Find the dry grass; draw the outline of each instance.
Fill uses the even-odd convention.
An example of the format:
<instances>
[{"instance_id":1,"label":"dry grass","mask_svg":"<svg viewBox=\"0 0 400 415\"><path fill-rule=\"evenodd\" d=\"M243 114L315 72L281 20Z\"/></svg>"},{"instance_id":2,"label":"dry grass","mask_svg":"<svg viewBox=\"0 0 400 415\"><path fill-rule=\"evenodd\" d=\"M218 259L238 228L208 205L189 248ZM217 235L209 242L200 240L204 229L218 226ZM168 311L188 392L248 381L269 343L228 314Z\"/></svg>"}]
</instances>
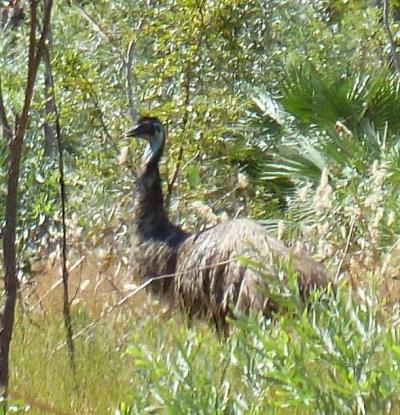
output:
<instances>
[{"instance_id":1,"label":"dry grass","mask_svg":"<svg viewBox=\"0 0 400 415\"><path fill-rule=\"evenodd\" d=\"M70 264L70 290L72 301L72 314L75 333L89 326L75 341L78 366L77 388L72 378L65 347L63 345L65 336L62 318L62 287L58 262L58 255L52 255L34 264L35 275L33 281L23 285L16 315L16 321L11 356L11 399L21 400L30 405L32 414L59 413L99 414L106 413L129 395L131 371L131 359L124 354L123 350L133 332L141 328L141 321L150 314L157 320L162 319L165 313L163 306L151 301L144 292L139 292L122 306L113 308L110 313L104 314L105 310L110 309L135 288L128 268L123 263L110 256L102 258L92 253L79 256L73 255ZM97 325L90 324L98 319Z\"/></svg>"}]
</instances>

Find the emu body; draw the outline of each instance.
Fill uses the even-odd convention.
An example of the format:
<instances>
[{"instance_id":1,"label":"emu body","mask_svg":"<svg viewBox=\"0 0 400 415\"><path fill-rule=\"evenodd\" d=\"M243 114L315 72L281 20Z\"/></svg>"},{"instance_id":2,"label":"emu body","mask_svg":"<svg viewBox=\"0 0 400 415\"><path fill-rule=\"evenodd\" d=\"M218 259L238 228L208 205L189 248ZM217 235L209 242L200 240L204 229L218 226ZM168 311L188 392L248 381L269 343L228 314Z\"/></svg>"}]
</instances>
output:
<instances>
[{"instance_id":1,"label":"emu body","mask_svg":"<svg viewBox=\"0 0 400 415\"><path fill-rule=\"evenodd\" d=\"M164 210L158 163L162 155L165 139L164 129L158 119L151 117L143 117L135 129L129 131L126 135L140 137L148 140L134 195L132 263L135 275L142 279L174 274L173 277L155 279L150 285L152 292L175 305L179 305L189 317L212 317L218 331L226 331L226 318L232 309L237 308L245 312L262 312L267 315L274 307L267 294L267 282L237 257L244 257L262 261L265 271L272 276L278 276L277 260L290 259L297 275L300 292L305 296L312 288L328 286L329 278L325 268L309 256L297 256L279 240L268 234L262 226L248 219L239 219L220 224L198 233L190 234L170 222Z\"/></svg>"}]
</instances>

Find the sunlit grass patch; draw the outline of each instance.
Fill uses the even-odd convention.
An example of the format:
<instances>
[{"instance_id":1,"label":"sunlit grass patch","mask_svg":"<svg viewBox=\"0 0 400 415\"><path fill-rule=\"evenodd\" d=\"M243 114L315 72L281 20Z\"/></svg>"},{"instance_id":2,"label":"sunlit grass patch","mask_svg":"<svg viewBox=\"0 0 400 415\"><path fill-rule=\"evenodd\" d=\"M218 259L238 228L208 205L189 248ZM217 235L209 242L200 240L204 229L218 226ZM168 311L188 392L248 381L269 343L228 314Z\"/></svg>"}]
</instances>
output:
<instances>
[{"instance_id":1,"label":"sunlit grass patch","mask_svg":"<svg viewBox=\"0 0 400 415\"><path fill-rule=\"evenodd\" d=\"M37 408L36 401L65 412L82 414L105 413L127 395L129 388L130 372L129 367L133 360L123 352L124 339L125 333L129 332L129 325L135 326L135 316L128 310L99 324L83 336L76 338L76 349L77 371L75 380L71 373L66 348L57 349L65 338L63 322L59 314L41 315L31 318L18 314L12 350L13 365L11 383L13 387L10 394L12 399L15 390L15 395L30 404L32 413L43 414L43 408ZM76 330L87 324L88 318L83 310L74 310L74 326Z\"/></svg>"}]
</instances>

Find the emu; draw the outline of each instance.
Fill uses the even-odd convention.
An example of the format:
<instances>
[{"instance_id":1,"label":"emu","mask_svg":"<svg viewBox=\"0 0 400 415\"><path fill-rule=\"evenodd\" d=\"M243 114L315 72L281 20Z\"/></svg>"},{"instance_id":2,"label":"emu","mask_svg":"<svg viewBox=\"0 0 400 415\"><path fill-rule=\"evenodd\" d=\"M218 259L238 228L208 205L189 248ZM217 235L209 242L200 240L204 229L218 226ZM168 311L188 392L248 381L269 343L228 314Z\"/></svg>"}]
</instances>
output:
<instances>
[{"instance_id":1,"label":"emu","mask_svg":"<svg viewBox=\"0 0 400 415\"><path fill-rule=\"evenodd\" d=\"M324 267L307 255L297 256L279 240L269 235L263 227L255 222L247 219L236 219L193 234L188 233L170 222L164 208L159 169L159 162L162 157L166 136L163 126L156 117L142 117L137 126L127 132L125 136L141 138L148 142L143 155L135 190L133 208L133 232L132 263L134 274L145 281L151 278L149 286L152 293L180 307L187 315L190 320L196 317L207 317L213 319L217 332L228 333L226 318L235 308L245 312L261 312L268 316L274 309L274 303L268 299L267 288L268 283L253 269L237 258L248 257L262 262L270 276L278 278L278 261L290 259L297 278L300 292L305 296L314 288L323 288L328 285L329 277Z\"/></svg>"}]
</instances>

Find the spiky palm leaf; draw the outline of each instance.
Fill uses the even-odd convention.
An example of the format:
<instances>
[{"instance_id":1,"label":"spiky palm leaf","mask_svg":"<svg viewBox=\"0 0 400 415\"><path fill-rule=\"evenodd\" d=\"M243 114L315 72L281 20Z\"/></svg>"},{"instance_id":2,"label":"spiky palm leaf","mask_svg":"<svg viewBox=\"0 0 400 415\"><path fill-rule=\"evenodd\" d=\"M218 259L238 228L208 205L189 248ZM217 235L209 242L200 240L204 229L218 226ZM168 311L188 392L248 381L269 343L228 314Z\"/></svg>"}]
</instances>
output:
<instances>
[{"instance_id":1,"label":"spiky palm leaf","mask_svg":"<svg viewBox=\"0 0 400 415\"><path fill-rule=\"evenodd\" d=\"M352 80L348 78L341 78L332 80L327 77L321 76L311 67L303 67L299 69L292 68L287 72L286 81L283 86L283 98L281 102L285 110L292 114L300 124L299 126L307 127L314 124L320 128L330 132L334 130L335 126L337 120L343 120L348 125L354 125L358 120L360 111L362 104L359 99L358 94L348 94L352 91L353 85Z\"/></svg>"},{"instance_id":2,"label":"spiky palm leaf","mask_svg":"<svg viewBox=\"0 0 400 415\"><path fill-rule=\"evenodd\" d=\"M336 193L338 205L351 206L361 191L361 203L367 196L372 182L371 168L376 160L388 170L384 185L390 185L392 197L387 197L384 206L385 211L393 210L398 200L396 191L400 174L399 140L400 134L400 105L399 82L395 77L383 75L375 78L359 75L334 79L328 74L320 74L311 68L303 68L299 70L291 70L284 86L284 96L279 102L275 102L272 107L279 107L279 114L285 114L275 141L274 154L260 166L259 178L274 184L285 178L287 183L309 182L316 188L319 183L322 169L328 168L334 183L340 188ZM311 199L305 204L296 202L296 185L285 195L292 201L285 225L289 230L299 228L305 223L312 222L315 211ZM393 230L382 227L382 236L387 246L394 237ZM272 229L277 227L277 220L269 220L267 226ZM270 126L271 118L267 112L264 123Z\"/></svg>"},{"instance_id":3,"label":"spiky palm leaf","mask_svg":"<svg viewBox=\"0 0 400 415\"><path fill-rule=\"evenodd\" d=\"M284 97L281 101L283 108L297 119L304 128L314 124L330 133L334 133L337 121L341 121L354 135L361 137L364 133L363 126L371 124L379 131L388 130L390 134L398 131L400 127L400 121L399 117L400 105L399 82L398 78L390 74L384 74L373 78L367 75L356 74L333 78L329 73L320 73L310 66L305 66L299 69L288 69L286 80L283 86L283 93Z\"/></svg>"},{"instance_id":4,"label":"spiky palm leaf","mask_svg":"<svg viewBox=\"0 0 400 415\"><path fill-rule=\"evenodd\" d=\"M348 168L355 169L360 173L376 159L380 159L383 148L390 148L397 143L400 132L400 103L399 82L397 78L383 75L377 78L358 75L333 79L327 74L320 74L311 67L289 70L284 89L284 96L277 105L281 114L291 113L292 118L285 116L280 133L280 144L275 147L275 155L272 162L266 162L261 176L270 181L279 177L297 179L305 178L313 182L317 181L322 169L328 166L337 171ZM271 124L270 117L266 117L265 124Z\"/></svg>"}]
</instances>

